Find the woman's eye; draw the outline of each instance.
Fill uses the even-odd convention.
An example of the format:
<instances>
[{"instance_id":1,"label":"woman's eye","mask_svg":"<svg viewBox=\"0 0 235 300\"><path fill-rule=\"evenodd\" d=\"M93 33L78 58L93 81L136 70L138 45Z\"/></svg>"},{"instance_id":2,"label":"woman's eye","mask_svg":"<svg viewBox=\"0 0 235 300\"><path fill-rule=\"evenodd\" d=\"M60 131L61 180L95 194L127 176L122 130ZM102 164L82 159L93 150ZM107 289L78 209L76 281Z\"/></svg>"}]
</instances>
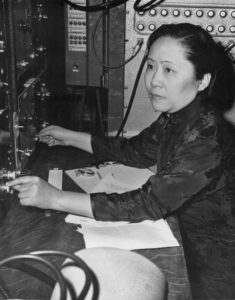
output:
<instances>
[{"instance_id":1,"label":"woman's eye","mask_svg":"<svg viewBox=\"0 0 235 300\"><path fill-rule=\"evenodd\" d=\"M165 73L173 73L173 70L170 68L165 68Z\"/></svg>"},{"instance_id":2,"label":"woman's eye","mask_svg":"<svg viewBox=\"0 0 235 300\"><path fill-rule=\"evenodd\" d=\"M147 64L147 69L151 70L152 68L153 70L153 65L151 64Z\"/></svg>"}]
</instances>

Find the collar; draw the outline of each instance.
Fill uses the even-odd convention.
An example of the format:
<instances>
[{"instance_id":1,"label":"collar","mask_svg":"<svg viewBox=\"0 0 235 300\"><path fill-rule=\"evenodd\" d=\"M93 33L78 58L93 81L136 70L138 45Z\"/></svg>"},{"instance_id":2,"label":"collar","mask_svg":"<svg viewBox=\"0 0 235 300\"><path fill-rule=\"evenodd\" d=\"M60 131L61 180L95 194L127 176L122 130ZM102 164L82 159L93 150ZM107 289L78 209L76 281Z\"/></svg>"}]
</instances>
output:
<instances>
[{"instance_id":1,"label":"collar","mask_svg":"<svg viewBox=\"0 0 235 300\"><path fill-rule=\"evenodd\" d=\"M181 121L187 122L187 121L192 119L197 115L201 113L203 107L203 103L206 101L203 96L199 94L196 97L190 104L178 111L174 113L166 113L168 119L169 118L171 121L171 123L178 123Z\"/></svg>"}]
</instances>

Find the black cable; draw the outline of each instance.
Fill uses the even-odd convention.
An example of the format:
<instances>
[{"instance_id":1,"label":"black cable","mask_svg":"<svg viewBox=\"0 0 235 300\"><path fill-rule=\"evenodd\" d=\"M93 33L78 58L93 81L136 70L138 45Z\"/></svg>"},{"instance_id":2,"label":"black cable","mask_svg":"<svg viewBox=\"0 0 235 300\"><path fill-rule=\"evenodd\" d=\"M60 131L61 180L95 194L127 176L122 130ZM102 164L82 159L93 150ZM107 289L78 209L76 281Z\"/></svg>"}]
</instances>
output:
<instances>
[{"instance_id":1,"label":"black cable","mask_svg":"<svg viewBox=\"0 0 235 300\"><path fill-rule=\"evenodd\" d=\"M73 8L79 10L87 12L97 12L101 10L103 10L110 9L114 7L122 4L128 1L129 0L111 0L104 3L102 3L94 5L85 6L74 3L69 0L64 0L65 3L69 5Z\"/></svg>"},{"instance_id":2,"label":"black cable","mask_svg":"<svg viewBox=\"0 0 235 300\"><path fill-rule=\"evenodd\" d=\"M99 285L98 280L95 274L83 260L77 256L73 254L60 251L49 250L47 251L41 251L31 252L31 254L37 256L37 255L48 256L56 255L58 256L62 256L66 258L70 258L72 260L77 264L74 265L80 268L84 271L86 280L85 285L81 293L85 293L84 292L84 289L88 291L90 283L89 283L90 281L93 285L93 293L92 300L98 300L99 294L100 288L99 290ZM73 265L69 262L62 266L62 269L70 265ZM83 300L85 295L82 294L82 299L80 294L77 300ZM88 279L88 284L87 282Z\"/></svg>"},{"instance_id":3,"label":"black cable","mask_svg":"<svg viewBox=\"0 0 235 300\"><path fill-rule=\"evenodd\" d=\"M97 12L103 10L110 9L117 6L127 2L129 0L112 0L98 4L94 5L86 5L86 6L71 2L70 0L63 0L64 2L65 3L75 9L87 12ZM133 6L134 10L135 10L138 12L144 12L153 8L165 1L166 0L151 0L144 4L140 5L141 0L136 0L136 1Z\"/></svg>"},{"instance_id":4,"label":"black cable","mask_svg":"<svg viewBox=\"0 0 235 300\"><path fill-rule=\"evenodd\" d=\"M95 46L95 39L98 27L100 22L103 17L108 11L109 10L105 10L105 11L101 13L97 20L95 24L94 29L92 33L92 39L91 37L92 42L92 46L93 52L95 57L99 63L99 64L108 69L116 69L120 68L124 66L128 63L135 58L140 51L142 47L143 43L143 40L138 41L137 44L137 49L134 54L122 63L118 65L107 65L102 62L97 53Z\"/></svg>"},{"instance_id":5,"label":"black cable","mask_svg":"<svg viewBox=\"0 0 235 300\"><path fill-rule=\"evenodd\" d=\"M72 254L60 251L48 250L50 251L41 251L31 252L30 254L22 255L16 255L0 261L0 267L6 265L11 268L13 268L26 273L35 277L48 284L52 287L54 286L56 282L54 279L37 268L31 266L18 261L25 260L33 260L41 263L47 266L55 275L60 287L60 300L66 300L66 289L68 289L73 300L83 300L86 296L92 283L93 287L93 291L92 300L98 300L99 294L99 285L98 280L95 274L82 259ZM85 283L81 292L79 296L77 297L74 289L71 283L65 278L63 276L60 269L52 263L41 257L42 256L54 256L54 255L63 257L68 258L72 260L64 264L61 269L71 266L79 267L85 274ZM0 288L0 292L6 299L10 298L8 294L1 284ZM50 282L46 282L47 279ZM15 263L13 266L13 262Z\"/></svg>"},{"instance_id":6,"label":"black cable","mask_svg":"<svg viewBox=\"0 0 235 300\"><path fill-rule=\"evenodd\" d=\"M7 262L7 267L13 269L26 273L31 276L36 278L43 282L47 285L53 288L56 282L56 280L49 275L42 271L34 267L22 262L17 262L13 261L8 263Z\"/></svg>"},{"instance_id":7,"label":"black cable","mask_svg":"<svg viewBox=\"0 0 235 300\"><path fill-rule=\"evenodd\" d=\"M62 275L60 272L60 270L55 265L44 259L38 256L30 254L26 254L24 255L18 255L12 256L8 258L4 259L0 261L0 267L1 267L10 263L14 261L29 260L31 260L39 262L47 266L54 274L59 284L60 288L60 300L65 300L66 298L66 287L63 276Z\"/></svg>"},{"instance_id":8,"label":"black cable","mask_svg":"<svg viewBox=\"0 0 235 300\"><path fill-rule=\"evenodd\" d=\"M140 5L141 1L142 0L136 0L136 1L133 6L134 10L138 12L144 12L152 9L164 2L166 0L152 0L142 5Z\"/></svg>"},{"instance_id":9,"label":"black cable","mask_svg":"<svg viewBox=\"0 0 235 300\"><path fill-rule=\"evenodd\" d=\"M134 85L130 99L125 115L125 116L118 131L116 135L116 138L118 138L123 130L127 120L133 103L137 88L142 71L147 58L147 52L148 54L147 50L142 60L136 77Z\"/></svg>"}]
</instances>

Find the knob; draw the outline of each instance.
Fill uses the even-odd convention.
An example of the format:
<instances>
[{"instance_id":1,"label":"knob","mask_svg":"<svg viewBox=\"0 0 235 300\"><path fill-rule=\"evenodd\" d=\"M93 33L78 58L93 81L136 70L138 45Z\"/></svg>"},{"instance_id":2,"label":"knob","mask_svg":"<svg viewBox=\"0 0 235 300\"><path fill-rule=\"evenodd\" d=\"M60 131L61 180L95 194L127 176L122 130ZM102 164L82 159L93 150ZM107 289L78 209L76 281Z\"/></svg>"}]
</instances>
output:
<instances>
[{"instance_id":1,"label":"knob","mask_svg":"<svg viewBox=\"0 0 235 300\"><path fill-rule=\"evenodd\" d=\"M33 138L33 140L37 142L38 141L40 140L39 135L37 133Z\"/></svg>"},{"instance_id":2,"label":"knob","mask_svg":"<svg viewBox=\"0 0 235 300\"><path fill-rule=\"evenodd\" d=\"M49 122L45 121L44 120L41 124L41 128L47 128L45 127L49 126Z\"/></svg>"},{"instance_id":3,"label":"knob","mask_svg":"<svg viewBox=\"0 0 235 300\"><path fill-rule=\"evenodd\" d=\"M18 152L25 156L30 156L32 154L33 150L31 149L27 148L23 150L19 149L17 149L17 153Z\"/></svg>"},{"instance_id":4,"label":"knob","mask_svg":"<svg viewBox=\"0 0 235 300\"><path fill-rule=\"evenodd\" d=\"M221 10L223 11L219 11L221 12L219 13L221 18L225 18L227 16L227 12L225 10Z\"/></svg>"},{"instance_id":5,"label":"knob","mask_svg":"<svg viewBox=\"0 0 235 300\"><path fill-rule=\"evenodd\" d=\"M5 50L5 45L4 41L0 41L0 53L3 53Z\"/></svg>"},{"instance_id":6,"label":"knob","mask_svg":"<svg viewBox=\"0 0 235 300\"><path fill-rule=\"evenodd\" d=\"M137 25L137 29L140 31L143 31L145 27L144 24L140 23Z\"/></svg>"},{"instance_id":7,"label":"knob","mask_svg":"<svg viewBox=\"0 0 235 300\"><path fill-rule=\"evenodd\" d=\"M212 32L214 29L215 28L211 25L208 25L206 28L208 32Z\"/></svg>"},{"instance_id":8,"label":"knob","mask_svg":"<svg viewBox=\"0 0 235 300\"><path fill-rule=\"evenodd\" d=\"M18 67L23 68L25 67L30 63L24 60L23 60L18 63L17 64Z\"/></svg>"},{"instance_id":9,"label":"knob","mask_svg":"<svg viewBox=\"0 0 235 300\"><path fill-rule=\"evenodd\" d=\"M38 56L38 54L34 52L31 53L31 55L30 53L28 57L31 59L33 59Z\"/></svg>"},{"instance_id":10,"label":"knob","mask_svg":"<svg viewBox=\"0 0 235 300\"><path fill-rule=\"evenodd\" d=\"M218 27L218 31L221 33L225 32L226 29L225 26L222 25Z\"/></svg>"},{"instance_id":11,"label":"knob","mask_svg":"<svg viewBox=\"0 0 235 300\"><path fill-rule=\"evenodd\" d=\"M19 129L20 128L24 128L24 125L20 125L16 124L15 126L14 124L14 128Z\"/></svg>"},{"instance_id":12,"label":"knob","mask_svg":"<svg viewBox=\"0 0 235 300\"><path fill-rule=\"evenodd\" d=\"M196 14L198 18L199 17L202 17L203 15L203 11L201 10L197 10Z\"/></svg>"},{"instance_id":13,"label":"knob","mask_svg":"<svg viewBox=\"0 0 235 300\"><path fill-rule=\"evenodd\" d=\"M12 193L13 192L11 188L10 190L10 186L5 185L7 184L1 183L0 186L0 192L7 193Z\"/></svg>"},{"instance_id":14,"label":"knob","mask_svg":"<svg viewBox=\"0 0 235 300\"><path fill-rule=\"evenodd\" d=\"M77 64L73 64L72 71L77 72L79 71L79 68Z\"/></svg>"},{"instance_id":15,"label":"knob","mask_svg":"<svg viewBox=\"0 0 235 300\"><path fill-rule=\"evenodd\" d=\"M0 172L0 178L5 179L9 179L7 180L14 179L16 178L16 172L14 171L12 172L5 169L1 169Z\"/></svg>"},{"instance_id":16,"label":"knob","mask_svg":"<svg viewBox=\"0 0 235 300\"><path fill-rule=\"evenodd\" d=\"M177 9L175 10L173 10L173 15L174 17L178 17L180 15L180 11Z\"/></svg>"},{"instance_id":17,"label":"knob","mask_svg":"<svg viewBox=\"0 0 235 300\"><path fill-rule=\"evenodd\" d=\"M207 13L208 17L212 18L213 17L215 16L215 11L213 10L209 10Z\"/></svg>"},{"instance_id":18,"label":"knob","mask_svg":"<svg viewBox=\"0 0 235 300\"><path fill-rule=\"evenodd\" d=\"M42 45L38 47L37 50L37 51L42 52L46 50L46 49L47 48Z\"/></svg>"},{"instance_id":19,"label":"knob","mask_svg":"<svg viewBox=\"0 0 235 300\"><path fill-rule=\"evenodd\" d=\"M167 16L168 15L168 11L166 9L162 9L161 12L162 17L163 16Z\"/></svg>"},{"instance_id":20,"label":"knob","mask_svg":"<svg viewBox=\"0 0 235 300\"><path fill-rule=\"evenodd\" d=\"M156 9L151 9L149 12L149 13L151 16L155 16L157 13Z\"/></svg>"},{"instance_id":21,"label":"knob","mask_svg":"<svg viewBox=\"0 0 235 300\"><path fill-rule=\"evenodd\" d=\"M154 24L150 24L149 27L150 30L153 31L156 29L156 25Z\"/></svg>"},{"instance_id":22,"label":"knob","mask_svg":"<svg viewBox=\"0 0 235 300\"><path fill-rule=\"evenodd\" d=\"M235 33L235 26L231 26L229 30L230 30L231 33Z\"/></svg>"},{"instance_id":23,"label":"knob","mask_svg":"<svg viewBox=\"0 0 235 300\"><path fill-rule=\"evenodd\" d=\"M184 14L186 18L187 17L190 17L192 14L193 13L189 10L185 10Z\"/></svg>"}]
</instances>

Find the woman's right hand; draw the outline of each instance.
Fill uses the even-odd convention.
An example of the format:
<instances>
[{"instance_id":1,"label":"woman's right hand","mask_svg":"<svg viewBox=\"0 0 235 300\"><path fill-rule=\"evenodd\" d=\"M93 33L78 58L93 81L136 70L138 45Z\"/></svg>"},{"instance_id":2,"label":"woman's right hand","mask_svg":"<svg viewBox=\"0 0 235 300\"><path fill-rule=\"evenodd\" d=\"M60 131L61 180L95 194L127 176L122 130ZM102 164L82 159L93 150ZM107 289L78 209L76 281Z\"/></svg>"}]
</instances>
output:
<instances>
[{"instance_id":1,"label":"woman's right hand","mask_svg":"<svg viewBox=\"0 0 235 300\"><path fill-rule=\"evenodd\" d=\"M61 127L59 126L51 125L43 129L39 132L39 138L41 142L48 143L46 144L50 147L59 145L63 145L67 146L70 145L70 140L72 135L72 131Z\"/></svg>"}]
</instances>

